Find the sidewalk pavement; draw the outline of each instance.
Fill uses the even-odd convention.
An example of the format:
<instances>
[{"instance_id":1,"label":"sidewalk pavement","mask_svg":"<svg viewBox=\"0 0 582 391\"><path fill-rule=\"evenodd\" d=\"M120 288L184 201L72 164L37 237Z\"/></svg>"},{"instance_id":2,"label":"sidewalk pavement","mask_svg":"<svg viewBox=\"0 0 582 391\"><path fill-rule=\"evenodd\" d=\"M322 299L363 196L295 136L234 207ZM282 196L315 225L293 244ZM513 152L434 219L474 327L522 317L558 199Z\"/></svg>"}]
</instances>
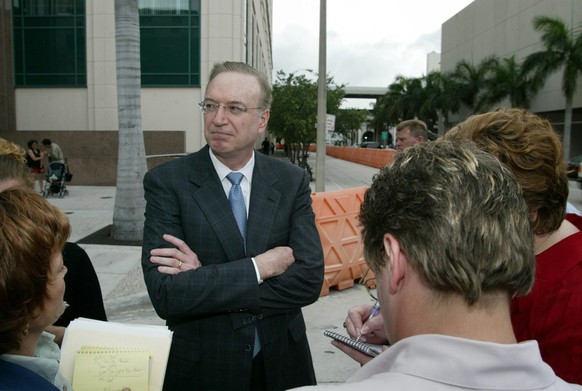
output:
<instances>
[{"instance_id":1,"label":"sidewalk pavement","mask_svg":"<svg viewBox=\"0 0 582 391\"><path fill-rule=\"evenodd\" d=\"M158 317L153 309L145 288L140 262L141 248L137 246L125 246L81 244L91 259L98 275L102 290L108 320L122 323L163 325L164 321ZM371 300L362 285L356 285L352 288L341 291L331 289L329 294L303 310L318 382L325 383L344 382L360 366L330 344L330 339L322 334L326 328L336 328L341 330L348 308L356 304L367 303ZM94 186L72 186L67 186L70 195L61 198L50 197L49 201L67 214L72 226L70 241L76 242L105 227L112 223L115 194L115 187ZM378 170L373 168L325 156L325 191L329 191L370 185L373 176ZM308 158L315 173L315 153ZM316 183L311 182L312 191Z\"/></svg>"}]
</instances>

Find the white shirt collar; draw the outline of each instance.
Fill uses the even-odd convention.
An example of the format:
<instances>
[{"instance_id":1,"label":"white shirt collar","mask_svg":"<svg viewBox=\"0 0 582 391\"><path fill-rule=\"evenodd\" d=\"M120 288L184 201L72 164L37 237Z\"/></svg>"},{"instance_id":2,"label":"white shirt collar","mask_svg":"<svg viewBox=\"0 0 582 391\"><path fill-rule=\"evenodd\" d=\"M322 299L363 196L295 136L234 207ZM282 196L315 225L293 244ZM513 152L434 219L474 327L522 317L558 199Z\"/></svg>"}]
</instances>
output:
<instances>
[{"instance_id":1,"label":"white shirt collar","mask_svg":"<svg viewBox=\"0 0 582 391\"><path fill-rule=\"evenodd\" d=\"M213 152L212 149L209 149L210 158L215 169L221 182L225 179L228 174L233 171L221 162L220 161ZM252 181L252 177L255 161L255 153L254 150L251 157L244 167L236 172L242 173L244 177L248 182L250 184Z\"/></svg>"}]
</instances>

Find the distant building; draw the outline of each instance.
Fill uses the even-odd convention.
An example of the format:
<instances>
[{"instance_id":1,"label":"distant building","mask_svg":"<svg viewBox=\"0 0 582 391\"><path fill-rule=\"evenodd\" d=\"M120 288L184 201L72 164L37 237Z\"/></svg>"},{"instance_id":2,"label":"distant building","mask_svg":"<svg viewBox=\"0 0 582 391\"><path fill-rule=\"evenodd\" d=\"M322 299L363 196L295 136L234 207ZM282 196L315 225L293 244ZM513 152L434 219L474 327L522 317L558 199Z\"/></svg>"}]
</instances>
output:
<instances>
[{"instance_id":1,"label":"distant building","mask_svg":"<svg viewBox=\"0 0 582 391\"><path fill-rule=\"evenodd\" d=\"M441 56L441 72L451 72L459 61L464 60L476 65L488 56L495 55L500 58L506 58L515 55L516 61L520 62L529 54L544 49L540 39L540 33L533 29L533 18L540 15L561 18L569 27L579 31L582 26L582 0L548 0L526 1L502 0L476 0L451 18L442 25ZM562 70L559 70L549 77L544 87L533 99L529 110L549 119L558 133L563 131L565 99L561 91ZM582 74L578 82L578 88L574 98L571 149L572 156L582 153ZM468 113L462 113L456 117L450 116L451 121L461 121ZM499 106L507 106L509 102L502 102Z\"/></svg>"},{"instance_id":2,"label":"distant building","mask_svg":"<svg viewBox=\"0 0 582 391\"><path fill-rule=\"evenodd\" d=\"M68 158L75 184L115 185L118 131L114 7L114 0L29 0L25 1L4 1L0 12L0 136L24 145L29 138L50 138L59 144ZM205 144L198 102L202 100L210 69L214 63L229 60L246 62L272 76L272 0L139 0L142 80L141 109L147 155L193 152Z\"/></svg>"},{"instance_id":3,"label":"distant building","mask_svg":"<svg viewBox=\"0 0 582 391\"><path fill-rule=\"evenodd\" d=\"M427 54L427 69L426 73L427 75L432 72L435 71L440 71L441 59L441 54L434 51L433 51Z\"/></svg>"}]
</instances>

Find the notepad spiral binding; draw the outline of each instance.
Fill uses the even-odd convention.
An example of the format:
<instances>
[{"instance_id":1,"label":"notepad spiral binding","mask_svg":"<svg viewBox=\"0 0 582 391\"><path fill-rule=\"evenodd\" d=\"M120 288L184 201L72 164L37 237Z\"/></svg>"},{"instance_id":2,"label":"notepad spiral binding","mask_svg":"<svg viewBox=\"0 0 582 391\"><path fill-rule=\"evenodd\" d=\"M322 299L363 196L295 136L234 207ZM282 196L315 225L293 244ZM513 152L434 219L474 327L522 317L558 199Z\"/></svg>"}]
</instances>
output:
<instances>
[{"instance_id":1,"label":"notepad spiral binding","mask_svg":"<svg viewBox=\"0 0 582 391\"><path fill-rule=\"evenodd\" d=\"M375 345L371 345L366 343L357 341L349 337L328 329L324 331L324 335L339 341L357 350L370 356L374 357L381 353L381 348Z\"/></svg>"}]
</instances>

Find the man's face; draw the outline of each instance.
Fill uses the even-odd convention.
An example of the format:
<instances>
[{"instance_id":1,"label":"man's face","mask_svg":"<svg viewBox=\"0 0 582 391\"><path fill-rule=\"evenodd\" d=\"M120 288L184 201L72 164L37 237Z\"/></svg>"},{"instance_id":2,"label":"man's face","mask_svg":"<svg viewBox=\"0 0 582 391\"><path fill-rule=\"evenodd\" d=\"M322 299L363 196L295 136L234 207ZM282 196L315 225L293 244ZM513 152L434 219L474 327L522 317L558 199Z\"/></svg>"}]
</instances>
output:
<instances>
[{"instance_id":1,"label":"man's face","mask_svg":"<svg viewBox=\"0 0 582 391\"><path fill-rule=\"evenodd\" d=\"M424 138L421 136L415 136L411 134L411 130L408 128L404 128L397 132L396 143L396 149L403 150L411 146L424 141Z\"/></svg>"},{"instance_id":2,"label":"man's face","mask_svg":"<svg viewBox=\"0 0 582 391\"><path fill-rule=\"evenodd\" d=\"M251 155L256 141L261 133L265 130L270 114L268 110L264 111L256 109L260 104L260 85L254 76L235 72L225 72L216 76L208 86L206 91L205 102L220 105L216 111L204 113L204 132L206 140L212 150L219 159L228 166L227 162L246 162ZM246 112L234 114L226 106L236 106L245 108Z\"/></svg>"}]
</instances>

